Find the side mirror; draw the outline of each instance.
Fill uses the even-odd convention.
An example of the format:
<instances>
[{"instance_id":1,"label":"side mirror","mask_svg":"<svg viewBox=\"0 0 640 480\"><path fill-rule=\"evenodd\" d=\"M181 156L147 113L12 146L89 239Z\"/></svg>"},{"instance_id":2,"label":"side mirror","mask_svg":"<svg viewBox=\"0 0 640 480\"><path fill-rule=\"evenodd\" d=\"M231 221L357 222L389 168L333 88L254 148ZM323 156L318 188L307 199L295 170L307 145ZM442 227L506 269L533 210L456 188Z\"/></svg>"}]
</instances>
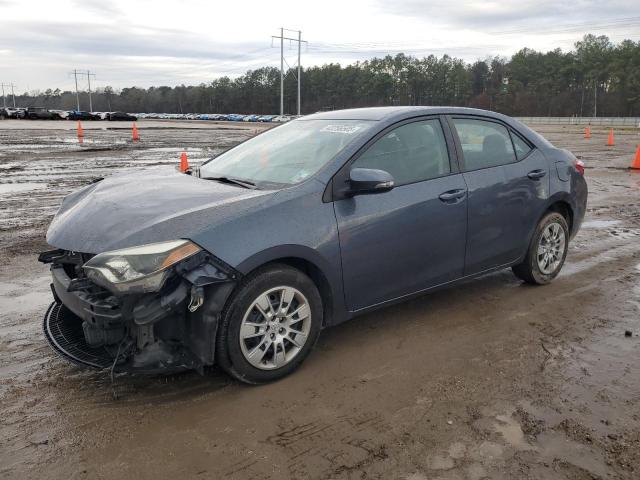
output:
<instances>
[{"instance_id":1,"label":"side mirror","mask_svg":"<svg viewBox=\"0 0 640 480\"><path fill-rule=\"evenodd\" d=\"M386 192L394 188L394 180L390 173L383 170L360 168L355 168L350 171L349 182L350 186L349 193L352 195L378 193Z\"/></svg>"}]
</instances>

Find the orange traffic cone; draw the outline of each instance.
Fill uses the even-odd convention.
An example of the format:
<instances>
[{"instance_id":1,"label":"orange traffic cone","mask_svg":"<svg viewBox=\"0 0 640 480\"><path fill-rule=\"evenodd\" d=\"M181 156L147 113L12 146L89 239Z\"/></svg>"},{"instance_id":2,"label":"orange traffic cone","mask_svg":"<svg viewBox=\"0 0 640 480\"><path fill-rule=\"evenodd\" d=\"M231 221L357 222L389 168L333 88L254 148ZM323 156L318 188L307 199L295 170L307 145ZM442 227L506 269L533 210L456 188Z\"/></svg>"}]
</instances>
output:
<instances>
[{"instance_id":1,"label":"orange traffic cone","mask_svg":"<svg viewBox=\"0 0 640 480\"><path fill-rule=\"evenodd\" d=\"M139 136L137 127L135 122L133 122L132 133L132 137L134 142L135 142L139 141L140 137Z\"/></svg>"},{"instance_id":2,"label":"orange traffic cone","mask_svg":"<svg viewBox=\"0 0 640 480\"><path fill-rule=\"evenodd\" d=\"M80 121L78 121L77 128L77 135L79 140L83 138L84 135L82 126Z\"/></svg>"},{"instance_id":3,"label":"orange traffic cone","mask_svg":"<svg viewBox=\"0 0 640 480\"><path fill-rule=\"evenodd\" d=\"M614 146L614 136L613 129L611 128L608 136L608 140L606 146Z\"/></svg>"},{"instance_id":4,"label":"orange traffic cone","mask_svg":"<svg viewBox=\"0 0 640 480\"><path fill-rule=\"evenodd\" d=\"M186 152L182 152L180 162L180 171L184 173L188 171L190 168L187 158L187 156Z\"/></svg>"},{"instance_id":5,"label":"orange traffic cone","mask_svg":"<svg viewBox=\"0 0 640 480\"><path fill-rule=\"evenodd\" d=\"M635 156L630 167L632 169L636 170L640 170L640 143L637 148Z\"/></svg>"},{"instance_id":6,"label":"orange traffic cone","mask_svg":"<svg viewBox=\"0 0 640 480\"><path fill-rule=\"evenodd\" d=\"M585 129L584 139L590 139L591 137L590 127L588 125Z\"/></svg>"}]
</instances>

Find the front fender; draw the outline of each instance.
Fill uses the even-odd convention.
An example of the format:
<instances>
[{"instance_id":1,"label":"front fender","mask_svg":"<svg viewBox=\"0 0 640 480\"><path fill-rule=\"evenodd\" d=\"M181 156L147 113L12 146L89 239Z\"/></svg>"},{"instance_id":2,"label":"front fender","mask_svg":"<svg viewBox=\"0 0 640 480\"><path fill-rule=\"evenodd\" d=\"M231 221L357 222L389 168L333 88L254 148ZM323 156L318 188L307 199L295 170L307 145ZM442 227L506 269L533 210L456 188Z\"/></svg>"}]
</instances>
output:
<instances>
[{"instance_id":1,"label":"front fender","mask_svg":"<svg viewBox=\"0 0 640 480\"><path fill-rule=\"evenodd\" d=\"M293 244L285 244L263 250L249 257L236 267L242 274L246 275L263 265L273 262L290 260L299 261L309 264L326 279L326 285L318 285L318 289L328 288L332 302L329 306L331 313L330 318L325 319L328 325L334 325L348 319L349 317L344 300L342 277L341 272L332 266L332 261L325 258L316 250L306 246ZM332 259L334 264L336 259Z\"/></svg>"}]
</instances>

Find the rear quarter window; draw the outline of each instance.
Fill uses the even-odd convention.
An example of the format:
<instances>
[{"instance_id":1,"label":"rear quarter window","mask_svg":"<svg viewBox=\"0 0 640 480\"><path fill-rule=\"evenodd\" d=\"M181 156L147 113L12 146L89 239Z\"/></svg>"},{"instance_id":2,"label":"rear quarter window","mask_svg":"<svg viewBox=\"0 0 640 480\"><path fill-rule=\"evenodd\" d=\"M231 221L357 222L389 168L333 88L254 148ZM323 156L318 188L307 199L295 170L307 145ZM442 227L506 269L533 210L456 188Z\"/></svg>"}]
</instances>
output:
<instances>
[{"instance_id":1,"label":"rear quarter window","mask_svg":"<svg viewBox=\"0 0 640 480\"><path fill-rule=\"evenodd\" d=\"M524 158L530 153L533 148L523 139L519 135L512 131L511 130L511 135L516 154L518 160L522 160Z\"/></svg>"}]
</instances>

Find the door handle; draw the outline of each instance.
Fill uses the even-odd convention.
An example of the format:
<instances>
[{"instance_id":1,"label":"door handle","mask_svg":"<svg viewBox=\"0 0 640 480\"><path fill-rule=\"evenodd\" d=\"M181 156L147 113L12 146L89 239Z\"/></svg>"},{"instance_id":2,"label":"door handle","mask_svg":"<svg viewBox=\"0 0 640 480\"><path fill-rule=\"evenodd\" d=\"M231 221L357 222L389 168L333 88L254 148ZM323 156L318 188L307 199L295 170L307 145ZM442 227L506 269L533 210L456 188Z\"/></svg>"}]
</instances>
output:
<instances>
[{"instance_id":1,"label":"door handle","mask_svg":"<svg viewBox=\"0 0 640 480\"><path fill-rule=\"evenodd\" d=\"M532 171L527 174L527 177L533 180L537 180L545 176L547 172L545 171L547 170L538 169Z\"/></svg>"},{"instance_id":2,"label":"door handle","mask_svg":"<svg viewBox=\"0 0 640 480\"><path fill-rule=\"evenodd\" d=\"M439 195L439 199L444 202L453 202L465 196L467 192L465 189L456 189L454 190L447 191Z\"/></svg>"}]
</instances>

